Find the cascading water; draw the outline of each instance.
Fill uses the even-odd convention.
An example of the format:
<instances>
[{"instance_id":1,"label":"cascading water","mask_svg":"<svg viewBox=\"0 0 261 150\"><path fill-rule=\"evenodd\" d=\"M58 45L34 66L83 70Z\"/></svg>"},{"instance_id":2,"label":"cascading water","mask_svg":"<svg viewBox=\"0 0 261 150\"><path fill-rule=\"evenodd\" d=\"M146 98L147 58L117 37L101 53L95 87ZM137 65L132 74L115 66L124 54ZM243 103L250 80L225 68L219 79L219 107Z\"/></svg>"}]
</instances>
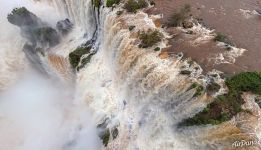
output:
<instances>
[{"instance_id":1,"label":"cascading water","mask_svg":"<svg viewBox=\"0 0 261 150\"><path fill-rule=\"evenodd\" d=\"M189 144L176 133L172 131L172 126L182 119L198 111L198 107L204 103L200 100L192 102L193 90L186 92L186 90L190 85L191 79L178 74L181 66L187 64L177 58L172 58L175 60L162 60L153 51L145 51L140 49L133 45L135 38L131 38L131 34L121 20L126 20L128 24L137 23L140 25L135 30L150 28L155 28L153 21L145 14L141 12L135 15L126 15L126 17L119 18L116 14L117 10L112 11L107 8L100 8L98 18L96 15L98 10L93 7L89 1L80 1L72 3L66 1L64 5L67 10L68 16L75 20L75 23L80 26L85 25L86 20L83 16L84 12L78 12L79 15L75 16L75 11L83 11L83 8L87 10L93 9L96 13L88 13L95 16L88 16L89 18L96 17L89 25L95 20L99 20L97 26L102 30L98 30L98 36L96 42L99 48L97 53L92 57L91 61L87 66L77 73L76 92L80 104L89 107L92 112L92 117L99 123L106 121L106 126L112 134L115 126L119 133L119 137L109 143L107 148L112 149L133 149L137 148L144 149L158 149L162 148L167 149L177 148L189 149ZM184 112L180 111L186 107L191 108ZM200 70L194 73L195 77L200 74ZM55 5L62 2L55 1ZM163 41L162 48L166 45ZM172 68L167 71L166 68Z\"/></svg>"},{"instance_id":2,"label":"cascading water","mask_svg":"<svg viewBox=\"0 0 261 150\"><path fill-rule=\"evenodd\" d=\"M56 21L67 17L73 21L74 26L71 32L61 38L60 43L48 49L44 55L39 55L38 61L47 73L47 77L33 71L25 74L16 85L3 93L0 112L3 117L3 124L0 128L5 134L0 137L0 145L0 149L16 150L25 149L30 150L41 149L56 150L111 149L115 150L132 149L150 150L167 149L215 149L218 142L206 140L208 130L218 130L210 126L205 128L197 127L192 127L184 129L177 126L180 121L197 113L212 100L215 95L209 96L205 94L195 97L195 89L190 89L192 83L200 83L205 86L210 79L222 85L223 81L215 71L208 73L216 76L203 76L201 67L188 59L184 59L179 54L165 59L165 52L156 52L150 48L142 49L137 46L137 34L139 30L155 29L154 20L160 16L149 16L141 11L134 14L129 14L125 12L121 15L116 14L123 8L94 7L92 0L47 0L28 3L46 7L55 8L60 14ZM87 43L91 46L92 57L88 63L74 74L69 63L68 55L78 47ZM9 94L14 92L18 94L31 93L32 89L37 91L33 96L27 95L20 100L21 107L17 113L12 112L16 108L11 106L19 100ZM7 79L7 76L2 76L2 71L9 73L13 70L7 69L1 71L0 82L1 90L8 86L2 84L6 80L13 80L13 78ZM168 34L162 29L158 28L165 38L158 46L163 49L167 47ZM19 63L16 64L17 68L23 68L21 64L25 63L24 55L19 53ZM179 74L183 70L190 71L191 75ZM16 136L5 136L11 132L15 132ZM49 20L44 17L33 11L43 20ZM137 26L130 32L129 26ZM104 136L106 136L108 145L104 143ZM224 87L218 93L225 93ZM101 146L102 141L98 139L98 134L105 146ZM32 87L41 86L38 90ZM18 52L22 44L16 48ZM11 65L0 62L4 66ZM93 126L98 126L98 132ZM50 25L55 26L51 20ZM32 78L38 82L33 83ZM11 56L9 62L13 60ZM33 120L28 120L29 116Z\"/></svg>"},{"instance_id":3,"label":"cascading water","mask_svg":"<svg viewBox=\"0 0 261 150\"><path fill-rule=\"evenodd\" d=\"M0 94L0 132L2 133L0 137L1 150L54 150L82 150L87 148L94 149L100 149L101 145L94 125L87 109L75 103L74 90L71 80L73 78L68 60L60 55L51 54L39 57L32 56L32 59L39 58L39 62L49 75L45 74L35 69L26 58L22 50L23 45L27 41L19 36L19 31L17 27L10 26L7 22L6 15L15 7L19 7L24 6L28 8L43 20L47 20L50 25L55 25L53 21L61 20L59 15L55 13L53 8L43 3L36 3L28 1L18 2L19 1L9 2L1 2L1 17L1 22L0 26L2 31L8 31L1 35L1 55ZM52 13L52 17L46 17L46 11Z\"/></svg>"}]
</instances>

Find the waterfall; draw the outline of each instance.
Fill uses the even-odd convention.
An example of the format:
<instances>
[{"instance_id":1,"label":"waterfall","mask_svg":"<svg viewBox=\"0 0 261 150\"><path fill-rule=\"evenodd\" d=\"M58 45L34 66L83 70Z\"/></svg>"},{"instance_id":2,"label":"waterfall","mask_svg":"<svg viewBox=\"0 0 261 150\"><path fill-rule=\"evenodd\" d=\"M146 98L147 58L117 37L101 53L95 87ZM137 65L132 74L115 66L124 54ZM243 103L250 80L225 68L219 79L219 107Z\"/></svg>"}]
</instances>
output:
<instances>
[{"instance_id":1,"label":"waterfall","mask_svg":"<svg viewBox=\"0 0 261 150\"><path fill-rule=\"evenodd\" d=\"M78 26L82 27L83 32L86 32L88 38L91 38L95 32L96 30L96 21L94 8L92 4L92 0L87 0L83 1L83 0L78 1L70 0L52 0L53 5L57 8L59 12L63 14L73 20L75 24L80 25Z\"/></svg>"},{"instance_id":2,"label":"waterfall","mask_svg":"<svg viewBox=\"0 0 261 150\"><path fill-rule=\"evenodd\" d=\"M158 56L162 54L149 49L139 49L135 44L135 35L128 30L128 26L133 25L137 25L135 31L151 28L156 28L153 22L153 18L142 12L135 14L125 14L121 16L117 16L117 12L121 8L114 8L114 11L110 8L93 8L91 1L79 1L75 2L54 0L53 3L59 11L66 14L78 26L88 34L93 33L98 27L96 42L97 52L86 66L76 74L76 90L75 95L77 104L90 109L92 117L98 125L106 120L106 126L112 134L114 128L118 128L119 136L115 139L110 138L109 144L106 148L113 149L182 149L189 149L193 142L186 139L182 132L178 131L176 125L183 119L191 116L202 109L206 105L207 97L203 95L197 98L193 98L195 90L187 90L193 82L205 82L205 78L198 80L197 77L201 76L201 68L195 63L190 66L187 60L182 60L179 56L175 56L169 59L163 59ZM182 67L192 70L192 76L190 77L179 73ZM57 54L70 50L61 49L55 48ZM168 44L166 39L159 45L164 48ZM163 29L161 32L167 36ZM91 38L89 35L86 39Z\"/></svg>"},{"instance_id":3,"label":"waterfall","mask_svg":"<svg viewBox=\"0 0 261 150\"><path fill-rule=\"evenodd\" d=\"M90 111L91 117L98 126L102 125L104 130L108 130L110 134L109 143L107 149L188 149L201 145L196 140L192 141L195 137L188 138L186 134L203 135L207 132L197 133L199 130L185 130L177 128L177 124L183 119L190 117L201 110L210 98L203 94L198 97L193 97L195 90L188 90L193 82L198 82L204 84L208 80L207 77L201 75L202 69L195 63L190 63L188 59L183 59L178 55L165 59L164 53L156 52L152 49L141 49L136 44L136 35L139 30L146 30L150 28L157 28L152 21L160 16L149 16L141 11L133 14L116 15L121 9L119 6L113 9L104 7L96 8L92 5L92 0L81 0L77 1L67 0L53 0L47 2L58 10L62 15L67 17L72 20L75 26L72 32L62 39L61 43L54 47L48 50L47 57L41 57L44 67L48 71L51 76L59 78L66 81L75 79L74 105ZM74 76L70 71L68 61L68 55L78 46L89 40L94 40L94 46L97 52L91 59L89 63ZM192 72L191 76L183 75L179 73L184 68ZM165 38L159 45L163 49L167 47L167 39ZM137 26L132 32L127 29L132 25ZM169 35L159 28L161 33L166 37ZM117 129L118 134L113 138L114 129Z\"/></svg>"},{"instance_id":4,"label":"waterfall","mask_svg":"<svg viewBox=\"0 0 261 150\"><path fill-rule=\"evenodd\" d=\"M36 78L36 84L44 85L43 89L51 93L51 97L44 97L33 102L32 106L21 106L34 111L39 108L38 114L28 116L34 118L40 115L46 122L50 131L38 130L39 124L32 126L36 133L31 135L26 134L25 143L20 149L36 149L40 145L42 149L55 150L65 150L102 149L121 150L126 149L157 150L162 149L166 150L179 149L185 150L196 149L214 149L218 146L222 148L219 142L207 138L209 131L219 130L221 127L206 126L179 128L178 125L182 120L190 117L201 111L218 94L226 92L224 81L215 70L203 76L201 67L195 62L180 55L170 55L163 50L168 50L168 41L169 35L161 28L154 24L155 20L161 17L157 15L149 15L140 10L134 14L123 12L120 16L118 12L122 10L122 4L113 8L103 7L105 1L102 1L100 8L93 6L92 0L37 0L32 4L54 8L59 19L69 18L73 22L74 26L71 32L61 38L60 43L47 49L44 55L37 54L41 65L47 73L44 77L33 74L32 78ZM86 43L92 46L93 55L88 63L81 70L73 71L69 61L69 54ZM157 45L163 51L154 51L154 48L138 48L138 32L149 29L158 29L164 36L163 40ZM204 93L195 97L196 89L190 88L193 83L197 83L205 87L211 79L223 86L216 95L208 95ZM12 65L8 64L6 68L0 70L0 90L5 87L7 76L3 76L1 72L11 73L10 69ZM19 94L21 88L25 85L33 86L29 76L20 83L14 88ZM22 53L16 68L22 68L25 59ZM11 127L7 132L13 129L22 128L28 124L27 131L31 126L26 120L24 125ZM101 146L104 134L108 135L108 145ZM43 136L34 144L30 144L30 140L37 137L37 133ZM18 125L20 120L15 120L10 112L6 111L6 116L14 120ZM31 104L30 98L24 97L26 104ZM8 92L3 94L6 100L10 96ZM23 139L23 134L19 135L16 142ZM189 71L190 75L180 73L184 70ZM6 149L17 150L18 148L3 147ZM21 113L22 118L26 117L28 113ZM129 26L136 26L133 30L129 30ZM35 89L29 88L27 93ZM38 103L48 110L42 109ZM14 98L12 104L18 100ZM9 122L5 121L5 127ZM49 121L48 115L52 116ZM47 19L44 15L40 17ZM48 86L53 87L48 90ZM10 62L15 61L11 58ZM39 95L44 94L40 91ZM42 101L45 98L49 100Z\"/></svg>"},{"instance_id":5,"label":"waterfall","mask_svg":"<svg viewBox=\"0 0 261 150\"><path fill-rule=\"evenodd\" d=\"M64 37L61 44L54 47L48 50L43 54L36 54L39 62L48 74L43 73L32 67L32 62L28 61L22 49L27 40L18 35L20 32L18 28L8 23L6 18L13 8L24 6L33 12L40 18L45 21L51 26L55 26L56 22L62 18L51 10L55 10L46 3L34 2L26 0L22 2L18 1L1 1L1 22L0 27L3 32L0 37L2 43L0 49L1 56L0 57L0 109L0 130L2 134L0 136L0 149L11 150L66 150L82 150L88 148L95 150L101 149L101 143L95 126L90 115L89 109L76 103L77 97L74 97L74 85L71 81L74 77L70 65L66 56L68 53L59 53L58 49L69 48L65 43L71 43L72 50L84 42L83 34L79 35L81 29L76 28L71 32L72 36L77 31L77 36L73 41L70 36ZM46 17L51 14L52 16Z\"/></svg>"},{"instance_id":6,"label":"waterfall","mask_svg":"<svg viewBox=\"0 0 261 150\"><path fill-rule=\"evenodd\" d=\"M127 15L126 18L122 17L116 17L115 11L111 12L107 10L102 10L101 17L103 21L101 24L102 31L100 39L101 44L100 48L89 64L83 70L78 73L77 82L77 94L81 99L85 103L94 111L97 116L97 120L105 118L110 118L111 122L108 126L118 126L120 136L109 144L110 149L133 149L137 148L142 149L189 149L189 144L176 133L172 131L174 126L182 119L189 116L193 113L197 112L199 107L203 105L204 97L198 99L193 98L194 90L186 91L192 83L191 78L179 74L180 68L187 63L175 57L173 60L164 60L158 57L159 53L156 53L152 50L143 50L133 45L134 39L129 31L121 20L138 20L140 28L145 27L147 23L153 23L145 13L138 13L135 15ZM146 17L149 22L144 21ZM195 76L200 73L195 72ZM149 25L153 27L153 24Z\"/></svg>"}]
</instances>

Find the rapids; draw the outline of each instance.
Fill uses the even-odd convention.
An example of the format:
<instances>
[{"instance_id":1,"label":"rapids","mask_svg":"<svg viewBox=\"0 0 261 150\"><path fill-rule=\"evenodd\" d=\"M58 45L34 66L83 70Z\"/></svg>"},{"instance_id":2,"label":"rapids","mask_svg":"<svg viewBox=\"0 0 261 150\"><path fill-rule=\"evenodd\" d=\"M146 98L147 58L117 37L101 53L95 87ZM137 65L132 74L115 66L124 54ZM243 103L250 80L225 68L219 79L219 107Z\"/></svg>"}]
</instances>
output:
<instances>
[{"instance_id":1,"label":"rapids","mask_svg":"<svg viewBox=\"0 0 261 150\"><path fill-rule=\"evenodd\" d=\"M1 133L0 140L0 150L39 150L43 149L54 150L91 150L102 149L121 150L125 149L156 150L162 149L167 150L175 149L179 150L202 149L212 148L218 145L222 147L218 142L203 140L209 130L215 130L214 126L178 128L178 123L182 120L192 116L203 109L216 95L226 92L226 88L221 88L217 94L209 96L205 93L194 98L195 89L188 89L195 81L205 86L210 80L214 80L223 87L224 82L215 69L203 76L201 67L196 63L179 55L165 56L164 52L155 52L152 48L142 49L137 46L137 34L139 30L146 30L150 28L159 29L164 36L163 41L157 45L163 49L167 48L169 35L161 28L157 27L153 22L161 16L151 16L139 10L136 14L129 14L125 12L121 15L117 15L117 11L122 11L121 5L112 9L102 6L96 9L92 4L92 0L36 0L23 3L12 3L1 18L6 18L6 14L14 7L25 6L46 22L54 26L56 21L67 17L72 20L75 26L71 33L64 37L59 44L47 50L46 55L40 56L40 60L47 74L41 74L31 67L21 50L24 40L18 35L20 31L5 22L5 26L1 24L1 30L11 28L12 32L8 35L1 35L1 40L5 39L7 46L1 45L1 56L0 64L1 68L0 81L0 129ZM94 41L92 49L95 53L85 67L77 72L71 70L68 55L80 45L90 40ZM108 130L110 134L108 146L104 147L99 137L103 130ZM191 71L191 75L183 75L179 73L183 70ZM137 26L133 31L129 31L128 27L132 25ZM118 134L114 137L115 130ZM11 37L18 37L17 40ZM9 51L14 48L14 52Z\"/></svg>"},{"instance_id":2,"label":"rapids","mask_svg":"<svg viewBox=\"0 0 261 150\"><path fill-rule=\"evenodd\" d=\"M151 50L142 50L133 44L135 40L132 33L126 28L130 25L138 25L135 29L136 33L140 29L156 28L152 19L147 14L140 12L134 15L127 14L117 17L116 12L121 9L116 7L113 11L109 8L94 8L89 1L79 1L75 2L54 0L54 7L61 3L57 9L61 12L67 12L68 17L74 20L77 25L81 27L87 23L89 28L82 27L87 34L94 29L93 24L93 20L98 20L94 25L98 27L97 34L97 39L95 44L98 49L97 53L93 56L90 63L76 74L76 94L80 103L90 109L92 116L97 124L109 119L107 127L111 131L116 126L119 131L119 137L109 142L108 149L174 149L188 149L191 145L189 140L182 136L183 133L173 131L176 125L180 120L193 114L199 111L204 105L203 101L208 99L204 96L198 99L193 98L194 90L187 91L193 80L198 80L194 77L199 77L202 70L197 64L188 65L187 61L181 61L179 57L173 57L172 60L164 60L158 57L159 53L156 53ZM178 74L182 66L185 66L193 72L192 78ZM166 47L168 41L164 40L159 46ZM86 13L93 16L88 16L87 19L83 17ZM56 52L59 53L66 50L63 49ZM166 36L169 36L163 31L161 32ZM89 13L90 9L95 13ZM195 70L196 66L200 69ZM93 37L87 36L89 39ZM158 16L153 17L158 19Z\"/></svg>"}]
</instances>

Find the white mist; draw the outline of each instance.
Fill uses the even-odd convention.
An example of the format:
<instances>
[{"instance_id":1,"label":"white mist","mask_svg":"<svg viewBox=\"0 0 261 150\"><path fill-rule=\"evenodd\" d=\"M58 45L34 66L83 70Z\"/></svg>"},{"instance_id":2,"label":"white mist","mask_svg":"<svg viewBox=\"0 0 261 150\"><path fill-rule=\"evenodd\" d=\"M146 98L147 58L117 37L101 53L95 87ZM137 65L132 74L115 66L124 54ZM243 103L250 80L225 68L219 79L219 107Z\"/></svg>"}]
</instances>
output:
<instances>
[{"instance_id":1,"label":"white mist","mask_svg":"<svg viewBox=\"0 0 261 150\"><path fill-rule=\"evenodd\" d=\"M88 108L74 103L77 99L75 99L73 86L64 85L28 67L28 63L22 51L23 40L21 39L19 29L7 22L6 16L13 8L17 7L24 6L48 23L54 25L59 19L63 19L50 6L25 0L24 1L16 0L8 1L4 0L0 0L1 4L0 9L0 29L5 32L0 35L1 44L0 45L0 134L0 150L96 150L101 149L101 141L97 135L96 128L89 116Z\"/></svg>"},{"instance_id":2,"label":"white mist","mask_svg":"<svg viewBox=\"0 0 261 150\"><path fill-rule=\"evenodd\" d=\"M0 94L0 149L3 150L83 150L90 149L92 150L99 149L99 140L97 136L95 127L92 125L86 110L73 104L72 89L65 88L34 71L29 71L24 73L17 84Z\"/></svg>"}]
</instances>

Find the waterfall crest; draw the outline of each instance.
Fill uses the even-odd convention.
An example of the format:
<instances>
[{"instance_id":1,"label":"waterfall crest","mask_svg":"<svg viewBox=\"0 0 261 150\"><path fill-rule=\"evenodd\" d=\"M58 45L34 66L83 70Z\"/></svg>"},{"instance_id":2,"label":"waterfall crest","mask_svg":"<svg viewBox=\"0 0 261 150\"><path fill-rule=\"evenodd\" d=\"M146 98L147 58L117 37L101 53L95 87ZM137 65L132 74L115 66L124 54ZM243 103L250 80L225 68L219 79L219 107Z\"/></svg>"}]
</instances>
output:
<instances>
[{"instance_id":1,"label":"waterfall crest","mask_svg":"<svg viewBox=\"0 0 261 150\"><path fill-rule=\"evenodd\" d=\"M215 132L216 128L211 126L205 127L178 128L178 123L184 119L189 118L203 109L217 95L226 92L224 85L224 80L219 76L218 72L214 70L206 75L202 75L202 69L197 63L185 58L181 55L169 55L163 51L157 53L152 49L142 49L137 46L137 36L139 31L151 29L158 29L165 37L162 42L157 45L163 49L168 49L168 35L163 29L158 27L154 22L161 16L149 16L145 13L140 11L135 14L129 14L125 12L119 16L117 12L122 10L121 6L111 8L103 7L95 8L90 1L79 1L78 2L53 0L56 6L64 6L61 8L57 7L61 12L65 12L70 19L74 20L76 24L86 31L87 34L96 32L95 45L97 52L86 66L76 74L76 90L75 97L77 97L76 103L89 108L97 126L102 125L105 131L109 131L110 135L109 142L106 149L191 149L209 149L217 146L222 147L218 142L222 139L216 138L206 138L209 133ZM194 98L195 89L190 89L193 83L201 84L205 87L210 80L213 80L222 86L219 92L214 95L208 95L204 93ZM223 142L225 147L231 146L228 144L236 138L232 137L224 133L231 128L235 126L231 122L224 128L222 133L227 142ZM183 70L191 71L191 75L186 75L179 73ZM112 137L116 127L118 133L116 138ZM129 26L135 26L134 30L129 30ZM62 53L63 50L58 50L57 53ZM87 39L94 38L87 35ZM239 116L239 120L243 119Z\"/></svg>"},{"instance_id":2,"label":"waterfall crest","mask_svg":"<svg viewBox=\"0 0 261 150\"><path fill-rule=\"evenodd\" d=\"M78 1L68 0L52 0L52 4L59 10L59 12L73 20L75 24L76 24L83 28L83 32L86 32L88 38L90 39L95 32L96 30L96 26L97 22L96 21L94 8L92 4L92 0L87 0L83 1L83 0Z\"/></svg>"},{"instance_id":3,"label":"waterfall crest","mask_svg":"<svg viewBox=\"0 0 261 150\"><path fill-rule=\"evenodd\" d=\"M230 129L232 134L237 134L246 127L236 125L247 117L239 114L236 119L219 126L204 126L179 128L178 124L183 120L192 116L199 112L218 95L226 92L224 80L216 69L203 76L201 67L195 62L188 58L184 58L182 54L172 55L167 53L169 35L155 23L161 16L145 14L142 10L132 14L122 11L122 4L111 8L104 6L105 1L101 1L100 7L95 7L92 0L40 0L39 4L45 2L59 11L61 16L72 20L74 26L71 32L61 38L60 43L47 49L45 55L38 54L41 65L52 79L58 79L73 91L66 103L64 119L65 125L62 135L68 136L57 149L80 150L86 148L85 139L96 142L98 134L105 146L101 148L98 143L94 149L109 149L115 150L130 149L152 150L165 149L180 149L184 150L197 149L214 149L218 146L225 149L237 137L224 133ZM139 48L138 31L146 31L150 29L158 29L163 36L163 40L156 45L162 50L157 52L153 48ZM90 53L81 56L80 61L92 54L88 62L80 69L73 70L70 63L69 54L79 47L88 45ZM204 91L209 81L216 81L222 88L216 93L208 94ZM251 96L245 95L247 103L245 107L254 107L256 115L261 112L255 105ZM87 126L93 122L98 128L98 133L88 134L93 127ZM200 94L195 88L191 88L194 83L201 85L204 90ZM243 131L247 134L258 131ZM107 139L108 144L104 144L104 138ZM136 26L132 31L129 26ZM88 136L92 134L93 138Z\"/></svg>"}]
</instances>

